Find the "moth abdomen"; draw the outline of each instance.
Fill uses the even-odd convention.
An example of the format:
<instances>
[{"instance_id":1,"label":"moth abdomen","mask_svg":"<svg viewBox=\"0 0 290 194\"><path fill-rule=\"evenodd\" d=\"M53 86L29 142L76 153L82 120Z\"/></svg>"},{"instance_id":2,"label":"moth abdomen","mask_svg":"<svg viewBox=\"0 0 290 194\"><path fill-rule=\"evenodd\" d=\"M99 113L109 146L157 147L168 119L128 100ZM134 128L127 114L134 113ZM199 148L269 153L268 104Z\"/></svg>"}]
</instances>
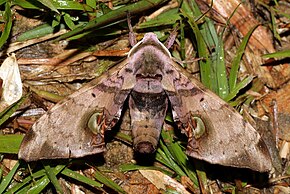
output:
<instances>
[{"instance_id":1,"label":"moth abdomen","mask_svg":"<svg viewBox=\"0 0 290 194\"><path fill-rule=\"evenodd\" d=\"M149 78L145 78L138 81L130 95L129 102L130 113L131 119L131 126L133 138L134 149L140 153L153 153L156 149L164 120L166 114L168 103L167 96L161 86L161 84L158 80Z\"/></svg>"},{"instance_id":2,"label":"moth abdomen","mask_svg":"<svg viewBox=\"0 0 290 194\"><path fill-rule=\"evenodd\" d=\"M133 126L132 127L133 141L134 149L140 153L151 153L155 152L156 149L158 144L160 133L161 130L155 127L155 126L144 120L143 121L135 122Z\"/></svg>"}]
</instances>

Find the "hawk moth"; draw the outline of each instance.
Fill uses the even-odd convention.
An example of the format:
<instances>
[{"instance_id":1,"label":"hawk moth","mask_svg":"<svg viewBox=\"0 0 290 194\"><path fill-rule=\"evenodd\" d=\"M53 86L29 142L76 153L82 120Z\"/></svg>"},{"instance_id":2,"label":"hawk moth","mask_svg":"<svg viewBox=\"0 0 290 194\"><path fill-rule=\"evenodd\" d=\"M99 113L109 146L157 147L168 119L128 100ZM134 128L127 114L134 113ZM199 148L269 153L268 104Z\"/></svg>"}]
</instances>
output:
<instances>
[{"instance_id":1,"label":"hawk moth","mask_svg":"<svg viewBox=\"0 0 290 194\"><path fill-rule=\"evenodd\" d=\"M159 137L167 110L171 110L174 120L178 126L188 137L187 154L192 157L206 161L210 163L228 166L246 168L261 172L270 171L272 164L268 149L258 132L234 109L212 92L207 89L177 64L173 59L169 51L158 39L154 33L147 33L142 40L131 49L126 59L76 92L57 104L37 121L23 139L19 153L19 158L28 161L32 161L42 159L73 158L99 153L105 151L104 138L105 130L111 129L120 118L124 103L128 100L134 149L142 153L150 153L154 152L158 144Z\"/></svg>"}]
</instances>

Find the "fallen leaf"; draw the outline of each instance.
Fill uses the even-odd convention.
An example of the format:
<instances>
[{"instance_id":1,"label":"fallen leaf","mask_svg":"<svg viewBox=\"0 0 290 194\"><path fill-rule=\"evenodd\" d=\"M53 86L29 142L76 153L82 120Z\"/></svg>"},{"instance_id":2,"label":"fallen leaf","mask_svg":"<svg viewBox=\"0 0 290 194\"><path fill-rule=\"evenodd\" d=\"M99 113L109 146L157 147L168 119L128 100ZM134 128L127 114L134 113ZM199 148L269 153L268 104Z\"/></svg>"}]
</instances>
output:
<instances>
[{"instance_id":1,"label":"fallen leaf","mask_svg":"<svg viewBox=\"0 0 290 194\"><path fill-rule=\"evenodd\" d=\"M22 96L22 83L18 66L17 61L17 60L14 53L12 53L11 56L7 57L2 64L0 68L0 77L3 81L2 86L2 94L0 102L0 112L1 112L8 107L19 100Z\"/></svg>"}]
</instances>

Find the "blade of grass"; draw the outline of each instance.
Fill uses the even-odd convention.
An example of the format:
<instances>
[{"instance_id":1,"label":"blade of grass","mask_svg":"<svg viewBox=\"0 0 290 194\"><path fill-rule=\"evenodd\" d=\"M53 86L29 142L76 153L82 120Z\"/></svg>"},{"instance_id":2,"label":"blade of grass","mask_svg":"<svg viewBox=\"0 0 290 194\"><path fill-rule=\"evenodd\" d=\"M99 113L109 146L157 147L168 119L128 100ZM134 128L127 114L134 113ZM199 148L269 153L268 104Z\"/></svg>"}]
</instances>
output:
<instances>
[{"instance_id":1,"label":"blade of grass","mask_svg":"<svg viewBox=\"0 0 290 194\"><path fill-rule=\"evenodd\" d=\"M52 25L47 24L43 24L43 25L38 26L34 28L23 33L17 37L17 41L23 41L36 38L42 37L48 34L54 33L56 29L51 26ZM61 24L59 27L59 29L63 29L65 28L64 24Z\"/></svg>"},{"instance_id":2,"label":"blade of grass","mask_svg":"<svg viewBox=\"0 0 290 194\"><path fill-rule=\"evenodd\" d=\"M81 182L94 187L101 188L103 185L102 184L91 179L85 176L78 173L67 168L66 168L60 173L66 176Z\"/></svg>"},{"instance_id":3,"label":"blade of grass","mask_svg":"<svg viewBox=\"0 0 290 194\"><path fill-rule=\"evenodd\" d=\"M193 2L189 1L183 1L181 8L181 14L186 18L188 18L188 22L195 35L196 42L198 54L198 57L203 58L203 60L200 60L199 63L201 76L201 80L202 82L207 88L212 89L211 66L211 62L210 58L205 41L201 32L199 29L197 24L192 17L198 10L197 8L194 13L191 9L194 5L188 4Z\"/></svg>"},{"instance_id":4,"label":"blade of grass","mask_svg":"<svg viewBox=\"0 0 290 194\"><path fill-rule=\"evenodd\" d=\"M63 98L64 100L64 96L61 96L47 91L39 90L32 86L30 87L31 91L35 92L39 97L43 98L52 102L55 102L56 103L62 100Z\"/></svg>"},{"instance_id":5,"label":"blade of grass","mask_svg":"<svg viewBox=\"0 0 290 194\"><path fill-rule=\"evenodd\" d=\"M10 189L8 191L6 194L11 194L15 193L20 189L24 187L26 184L27 186L25 187L29 189L32 186L28 185L30 181L31 181L36 178L41 178L39 177L45 176L45 170L43 169L40 170L36 172L32 174L34 175L29 176L22 180L22 182L15 185Z\"/></svg>"},{"instance_id":6,"label":"blade of grass","mask_svg":"<svg viewBox=\"0 0 290 194\"><path fill-rule=\"evenodd\" d=\"M117 184L110 179L103 175L100 171L96 169L95 174L95 178L100 182L104 184L110 188L120 193L125 193L123 194L127 193Z\"/></svg>"},{"instance_id":7,"label":"blade of grass","mask_svg":"<svg viewBox=\"0 0 290 194\"><path fill-rule=\"evenodd\" d=\"M156 161L157 161L167 167L171 169L172 169L170 161L168 161L168 160L165 153L164 153L162 149L158 148L156 152L156 158L155 156Z\"/></svg>"},{"instance_id":8,"label":"blade of grass","mask_svg":"<svg viewBox=\"0 0 290 194\"><path fill-rule=\"evenodd\" d=\"M243 55L248 42L250 37L254 31L259 25L255 25L246 35L243 39L240 46L238 48L237 53L234 59L233 60L231 69L229 79L229 81L230 93L236 86L238 74L239 64Z\"/></svg>"},{"instance_id":9,"label":"blade of grass","mask_svg":"<svg viewBox=\"0 0 290 194\"><path fill-rule=\"evenodd\" d=\"M42 163L44 167L46 174L50 181L54 186L57 192L62 194L63 193L64 193L60 185L56 176L53 171L53 170L50 166L46 161L42 161Z\"/></svg>"},{"instance_id":10,"label":"blade of grass","mask_svg":"<svg viewBox=\"0 0 290 194\"><path fill-rule=\"evenodd\" d=\"M28 194L28 191L29 191L29 186L27 186L18 191L18 192L16 192L15 194ZM5 193L6 194L6 193ZM14 193L13 194L14 194Z\"/></svg>"},{"instance_id":11,"label":"blade of grass","mask_svg":"<svg viewBox=\"0 0 290 194\"><path fill-rule=\"evenodd\" d=\"M65 1L60 0L58 1L52 1L53 6L57 9L60 10L79 10L83 11L92 12L94 11L92 7L91 7L86 4L81 3L77 1L73 1L69 0ZM13 3L27 9L42 9L46 7L42 3L35 1L31 2L26 0L13 0Z\"/></svg>"},{"instance_id":12,"label":"blade of grass","mask_svg":"<svg viewBox=\"0 0 290 194\"><path fill-rule=\"evenodd\" d=\"M141 13L149 9L157 6L169 0L153 0L149 1L145 0L142 0L135 3L120 8L112 11L97 18L89 22L84 26L79 27L59 37L57 40L59 40L67 38L83 32L89 30L95 30L99 27L118 21L127 17L127 13L130 12L131 15L134 15L138 13Z\"/></svg>"},{"instance_id":13,"label":"blade of grass","mask_svg":"<svg viewBox=\"0 0 290 194\"><path fill-rule=\"evenodd\" d=\"M38 0L38 2L39 2L45 6L53 11L54 11L59 14L60 14L55 6L54 7L53 1L49 0Z\"/></svg>"},{"instance_id":14,"label":"blade of grass","mask_svg":"<svg viewBox=\"0 0 290 194\"><path fill-rule=\"evenodd\" d=\"M213 74L215 74L214 78L215 77L217 85L215 90L216 90L218 95L223 99L227 96L229 91L227 75L226 74L226 70L224 52L224 47L222 37L221 35L218 41L218 44L216 48L216 53L217 55L215 63L215 68L214 68L216 72Z\"/></svg>"},{"instance_id":15,"label":"blade of grass","mask_svg":"<svg viewBox=\"0 0 290 194\"><path fill-rule=\"evenodd\" d=\"M0 148L0 153L6 153L13 154L17 154L19 150L19 148L23 138L23 135L18 135L15 134L11 135L0 135L0 143L1 141Z\"/></svg>"},{"instance_id":16,"label":"blade of grass","mask_svg":"<svg viewBox=\"0 0 290 194\"><path fill-rule=\"evenodd\" d=\"M175 171L179 176L186 176L185 172L181 169L181 168L173 159L173 157L166 146L163 142L164 141L160 141L160 147L164 153L163 155L162 153L163 158L166 159L166 160L169 165L168 167Z\"/></svg>"},{"instance_id":17,"label":"blade of grass","mask_svg":"<svg viewBox=\"0 0 290 194\"><path fill-rule=\"evenodd\" d=\"M201 193L209 193L209 191L207 183L208 182L205 170L204 169L204 165L202 161L197 160L193 159L196 170L197 176L198 177L199 187L201 191Z\"/></svg>"},{"instance_id":18,"label":"blade of grass","mask_svg":"<svg viewBox=\"0 0 290 194\"><path fill-rule=\"evenodd\" d=\"M7 0L0 0L0 5L4 4Z\"/></svg>"},{"instance_id":19,"label":"blade of grass","mask_svg":"<svg viewBox=\"0 0 290 194\"><path fill-rule=\"evenodd\" d=\"M3 172L2 166L1 165L0 172L0 184L2 182L2 178Z\"/></svg>"},{"instance_id":20,"label":"blade of grass","mask_svg":"<svg viewBox=\"0 0 290 194\"><path fill-rule=\"evenodd\" d=\"M3 18L5 22L4 30L3 31L0 38L0 48L2 48L2 47L6 42L10 34L10 33L12 26L12 15L10 6L10 2L6 2L5 7L4 15L3 15L4 17Z\"/></svg>"},{"instance_id":21,"label":"blade of grass","mask_svg":"<svg viewBox=\"0 0 290 194\"><path fill-rule=\"evenodd\" d=\"M45 176L43 177L34 184L35 185L31 187L27 192L28 193L34 194L35 193L40 193L50 182L49 178L47 177L49 176ZM67 165L59 165L54 168L53 169L53 173L56 175L62 171L65 167Z\"/></svg>"},{"instance_id":22,"label":"blade of grass","mask_svg":"<svg viewBox=\"0 0 290 194\"><path fill-rule=\"evenodd\" d=\"M21 165L19 164L21 163L17 162L12 169L3 179L0 185L0 194L1 194L5 191L9 184L12 180L14 176L17 171L18 167Z\"/></svg>"},{"instance_id":23,"label":"blade of grass","mask_svg":"<svg viewBox=\"0 0 290 194\"><path fill-rule=\"evenodd\" d=\"M186 56L185 45L185 34L184 29L185 25L181 19L180 20L180 50L181 60L185 60Z\"/></svg>"},{"instance_id":24,"label":"blade of grass","mask_svg":"<svg viewBox=\"0 0 290 194\"><path fill-rule=\"evenodd\" d=\"M181 19L179 13L179 9L177 8L173 9L171 9L150 20L143 22L136 27L139 29L143 29L156 27L168 25L172 25L177 23L178 22L176 21Z\"/></svg>"},{"instance_id":25,"label":"blade of grass","mask_svg":"<svg viewBox=\"0 0 290 194\"><path fill-rule=\"evenodd\" d=\"M196 186L198 186L198 182L193 166L189 163L188 158L181 146L178 142L174 142L172 133L175 132L172 130L164 130L161 132L161 136L167 146L169 151L173 157L173 158L183 170L186 174L192 181L195 185Z\"/></svg>"},{"instance_id":26,"label":"blade of grass","mask_svg":"<svg viewBox=\"0 0 290 194\"><path fill-rule=\"evenodd\" d=\"M64 20L66 25L72 30L76 28L76 26L73 21L70 15L66 13L64 16Z\"/></svg>"},{"instance_id":27,"label":"blade of grass","mask_svg":"<svg viewBox=\"0 0 290 194\"><path fill-rule=\"evenodd\" d=\"M18 101L9 107L5 110L0 113L0 126L6 121L10 118L10 117L19 107L24 101L26 99L26 95L25 97L23 97Z\"/></svg>"},{"instance_id":28,"label":"blade of grass","mask_svg":"<svg viewBox=\"0 0 290 194\"><path fill-rule=\"evenodd\" d=\"M271 22L271 26L274 37L279 41L279 43L281 42L281 38L277 30L277 26L278 26L276 22L275 13L274 9L272 7L270 8Z\"/></svg>"},{"instance_id":29,"label":"blade of grass","mask_svg":"<svg viewBox=\"0 0 290 194\"><path fill-rule=\"evenodd\" d=\"M227 102L228 102L234 98L238 93L241 89L245 88L251 81L252 83L252 81L254 77L253 76L249 76L243 80L236 85L235 88L233 88L229 94L223 99Z\"/></svg>"},{"instance_id":30,"label":"blade of grass","mask_svg":"<svg viewBox=\"0 0 290 194\"><path fill-rule=\"evenodd\" d=\"M211 33L214 34L216 38L217 41L215 42L216 50L213 54L217 54L213 61L213 77L212 75L214 82L213 84L216 88L212 91L216 91L216 93L223 99L228 95L229 91L229 81L227 77L226 67L224 53L224 48L223 39L224 33L226 29L230 22L230 20L236 12L236 11L240 5L241 4L239 4L232 13L228 19L224 28L218 37L214 28Z\"/></svg>"},{"instance_id":31,"label":"blade of grass","mask_svg":"<svg viewBox=\"0 0 290 194\"><path fill-rule=\"evenodd\" d=\"M290 50L283 50L281 51L280 51L272 53L262 55L263 58L282 58L289 57L290 55Z\"/></svg>"}]
</instances>

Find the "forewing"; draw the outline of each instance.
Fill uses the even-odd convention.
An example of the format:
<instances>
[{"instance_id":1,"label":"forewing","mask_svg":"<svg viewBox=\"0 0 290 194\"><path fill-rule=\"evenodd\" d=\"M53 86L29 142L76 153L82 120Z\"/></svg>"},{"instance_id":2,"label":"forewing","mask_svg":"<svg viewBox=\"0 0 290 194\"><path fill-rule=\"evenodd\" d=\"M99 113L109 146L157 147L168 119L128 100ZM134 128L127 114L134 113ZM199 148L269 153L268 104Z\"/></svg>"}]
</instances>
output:
<instances>
[{"instance_id":1,"label":"forewing","mask_svg":"<svg viewBox=\"0 0 290 194\"><path fill-rule=\"evenodd\" d=\"M106 129L113 127L116 122L120 117L123 105L130 91L133 87L135 82L135 78L132 71L128 71L130 65L126 61L116 66L100 77L95 79L79 90L58 103L35 123L30 131L25 136L20 148L19 154L19 158L29 161L43 159L66 158L82 157L86 155L95 154L104 151L104 141L103 134ZM91 125L96 127L95 131L89 128L89 120Z\"/></svg>"},{"instance_id":2,"label":"forewing","mask_svg":"<svg viewBox=\"0 0 290 194\"><path fill-rule=\"evenodd\" d=\"M163 86L166 91L170 101L174 119L182 130L187 133L188 139L187 154L193 157L210 162L210 163L236 167L249 168L256 171L269 171L271 168L271 159L267 147L256 130L247 122L243 118L238 112L212 92L204 88L204 86L181 68L178 64L173 62L165 66L164 76L162 81Z\"/></svg>"}]
</instances>

